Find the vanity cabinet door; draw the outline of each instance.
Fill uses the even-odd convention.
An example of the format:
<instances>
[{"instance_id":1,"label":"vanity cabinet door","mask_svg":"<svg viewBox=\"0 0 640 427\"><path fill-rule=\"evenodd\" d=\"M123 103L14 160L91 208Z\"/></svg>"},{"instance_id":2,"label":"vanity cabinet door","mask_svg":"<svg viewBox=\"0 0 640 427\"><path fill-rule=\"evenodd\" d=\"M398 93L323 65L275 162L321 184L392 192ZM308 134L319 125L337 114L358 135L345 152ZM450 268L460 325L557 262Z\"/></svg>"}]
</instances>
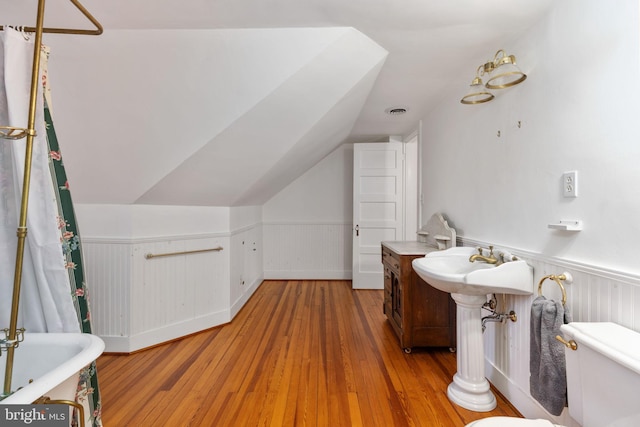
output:
<instances>
[{"instance_id":1,"label":"vanity cabinet door","mask_svg":"<svg viewBox=\"0 0 640 427\"><path fill-rule=\"evenodd\" d=\"M403 325L403 298L403 288L399 276L392 272L392 313L393 319L400 328L404 330Z\"/></svg>"},{"instance_id":2,"label":"vanity cabinet door","mask_svg":"<svg viewBox=\"0 0 640 427\"><path fill-rule=\"evenodd\" d=\"M391 316L392 310L392 294L393 296L392 287L392 274L390 268L386 265L384 265L384 294L383 307L383 311L387 316Z\"/></svg>"},{"instance_id":3,"label":"vanity cabinet door","mask_svg":"<svg viewBox=\"0 0 640 427\"><path fill-rule=\"evenodd\" d=\"M401 338L403 334L403 312L402 308L403 304L401 297L403 293L400 278L400 260L397 254L390 251L383 247L382 254L382 259L384 271L384 305L383 310L390 322L396 334Z\"/></svg>"}]
</instances>

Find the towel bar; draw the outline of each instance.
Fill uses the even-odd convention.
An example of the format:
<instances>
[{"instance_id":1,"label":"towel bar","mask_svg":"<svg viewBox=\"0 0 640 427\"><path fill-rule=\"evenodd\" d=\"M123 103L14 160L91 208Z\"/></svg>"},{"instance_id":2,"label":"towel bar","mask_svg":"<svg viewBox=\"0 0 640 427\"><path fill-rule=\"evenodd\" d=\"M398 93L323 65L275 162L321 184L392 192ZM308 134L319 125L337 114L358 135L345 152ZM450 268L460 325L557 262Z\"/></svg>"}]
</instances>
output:
<instances>
[{"instance_id":1,"label":"towel bar","mask_svg":"<svg viewBox=\"0 0 640 427\"><path fill-rule=\"evenodd\" d=\"M149 253L145 254L145 259L150 259L160 257L162 257L180 255L200 253L207 252L216 251L221 251L224 249L221 247L217 247L215 248L205 249L185 251L166 253L159 254L155 254Z\"/></svg>"},{"instance_id":2,"label":"towel bar","mask_svg":"<svg viewBox=\"0 0 640 427\"><path fill-rule=\"evenodd\" d=\"M572 283L572 277L567 271L562 274L558 275L548 275L543 277L540 281L538 287L538 296L542 296L542 285L545 280L548 279L554 280L560 288L562 293L562 305L565 306L567 298L566 291L562 281L566 281L568 283Z\"/></svg>"}]
</instances>

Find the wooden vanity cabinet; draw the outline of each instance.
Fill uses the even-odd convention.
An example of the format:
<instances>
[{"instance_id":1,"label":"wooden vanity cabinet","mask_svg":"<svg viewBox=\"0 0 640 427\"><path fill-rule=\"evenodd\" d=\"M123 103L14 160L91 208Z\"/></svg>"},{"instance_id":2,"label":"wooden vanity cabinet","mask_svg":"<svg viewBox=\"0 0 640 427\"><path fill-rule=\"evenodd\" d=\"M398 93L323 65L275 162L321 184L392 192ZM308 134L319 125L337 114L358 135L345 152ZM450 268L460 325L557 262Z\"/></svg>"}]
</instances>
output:
<instances>
[{"instance_id":1,"label":"wooden vanity cabinet","mask_svg":"<svg viewBox=\"0 0 640 427\"><path fill-rule=\"evenodd\" d=\"M424 282L413 269L411 263L413 259L422 257L428 252L420 249L414 250L415 242L408 242L409 250L402 249L402 242L382 242L382 261L384 269L384 297L383 310L400 341L400 345L408 354L413 347L448 347L453 350L456 346L456 306L449 294L436 289Z\"/></svg>"}]
</instances>

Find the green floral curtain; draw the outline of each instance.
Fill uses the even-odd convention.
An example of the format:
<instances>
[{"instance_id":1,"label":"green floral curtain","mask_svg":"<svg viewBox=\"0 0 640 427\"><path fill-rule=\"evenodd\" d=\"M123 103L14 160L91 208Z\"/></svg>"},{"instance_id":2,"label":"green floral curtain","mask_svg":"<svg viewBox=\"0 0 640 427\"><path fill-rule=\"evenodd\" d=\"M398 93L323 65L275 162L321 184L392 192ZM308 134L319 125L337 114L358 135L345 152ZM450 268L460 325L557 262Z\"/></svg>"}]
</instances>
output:
<instances>
[{"instance_id":1,"label":"green floral curtain","mask_svg":"<svg viewBox=\"0 0 640 427\"><path fill-rule=\"evenodd\" d=\"M71 292L78 316L81 331L85 333L92 333L89 308L88 293L83 268L81 244L71 196L59 146L50 112L51 96L47 76L47 61L49 54L49 49L43 45L42 77L44 100L44 114L49 152L49 163L58 204L58 226L61 236L62 249L66 260L66 267L69 273ZM87 425L102 426L101 415L101 403L96 366L94 362L81 371L76 397L76 401L84 406Z\"/></svg>"}]
</instances>

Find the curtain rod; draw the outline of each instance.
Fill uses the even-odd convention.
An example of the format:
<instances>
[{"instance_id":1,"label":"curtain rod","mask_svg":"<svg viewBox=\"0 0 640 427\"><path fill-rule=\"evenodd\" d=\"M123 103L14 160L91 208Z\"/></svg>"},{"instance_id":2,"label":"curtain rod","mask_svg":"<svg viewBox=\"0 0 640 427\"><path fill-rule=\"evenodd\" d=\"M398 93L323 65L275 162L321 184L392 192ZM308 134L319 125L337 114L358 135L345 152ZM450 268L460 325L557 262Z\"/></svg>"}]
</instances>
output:
<instances>
[{"instance_id":1,"label":"curtain rod","mask_svg":"<svg viewBox=\"0 0 640 427\"><path fill-rule=\"evenodd\" d=\"M103 28L99 21L77 0L71 0L69 1L95 26L96 30L80 29L54 28L49 28L45 27L41 29L43 33L68 34L79 35L99 35L103 33ZM36 32L37 28L35 27L21 27L27 32ZM4 26L0 26L0 30L4 30Z\"/></svg>"}]
</instances>

